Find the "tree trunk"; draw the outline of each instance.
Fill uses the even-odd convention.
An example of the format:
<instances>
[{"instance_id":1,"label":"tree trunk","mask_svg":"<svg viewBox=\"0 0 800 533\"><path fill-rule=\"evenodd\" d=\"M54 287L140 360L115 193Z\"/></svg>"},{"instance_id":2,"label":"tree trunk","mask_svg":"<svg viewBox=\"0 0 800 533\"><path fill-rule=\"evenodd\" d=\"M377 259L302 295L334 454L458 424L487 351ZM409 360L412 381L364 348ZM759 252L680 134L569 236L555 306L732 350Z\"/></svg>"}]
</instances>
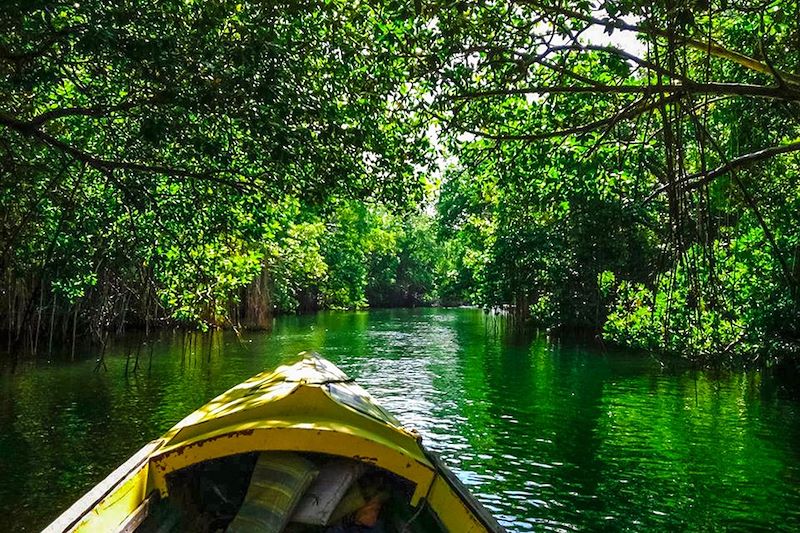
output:
<instances>
[{"instance_id":1,"label":"tree trunk","mask_svg":"<svg viewBox=\"0 0 800 533\"><path fill-rule=\"evenodd\" d=\"M272 305L270 291L270 278L269 273L266 267L262 267L262 271L248 286L245 290L244 307L244 314L242 326L248 329L265 330L270 329L271 325L272 311Z\"/></svg>"}]
</instances>

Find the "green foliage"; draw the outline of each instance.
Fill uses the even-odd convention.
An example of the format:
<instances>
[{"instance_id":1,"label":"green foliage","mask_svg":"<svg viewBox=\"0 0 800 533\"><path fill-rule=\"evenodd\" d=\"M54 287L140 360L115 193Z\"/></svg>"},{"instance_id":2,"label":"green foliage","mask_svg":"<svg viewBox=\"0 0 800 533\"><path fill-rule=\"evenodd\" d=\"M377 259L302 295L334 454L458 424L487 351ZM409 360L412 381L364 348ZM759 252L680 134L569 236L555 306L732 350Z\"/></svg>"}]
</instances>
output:
<instances>
[{"instance_id":1,"label":"green foliage","mask_svg":"<svg viewBox=\"0 0 800 533\"><path fill-rule=\"evenodd\" d=\"M32 315L59 317L63 331L79 322L99 332L128 322L178 321L204 327L250 320L263 325L268 313L436 303L508 307L520 321L553 329L586 328L622 344L678 353L698 362L750 358L800 348L800 189L797 178L800 168L800 90L797 1L778 0L757 11L741 2L677 0L667 5L631 0L462 3L313 0L309 2L177 1L47 3L12 1L0 13L0 266L7 303L0 311L11 338L34 337ZM435 221L419 208L437 196Z\"/></svg>"},{"instance_id":2,"label":"green foliage","mask_svg":"<svg viewBox=\"0 0 800 533\"><path fill-rule=\"evenodd\" d=\"M704 365L759 360L766 354L785 357L800 350L800 199L799 120L800 89L797 2L774 1L757 13L740 3L679 1L668 4L606 0L599 2L497 2L487 6L470 6L442 16L439 26L448 37L464 45L447 55L434 107L446 125L461 131L446 138L447 155L453 162L443 181L437 215L447 254L440 291L482 305L507 307L520 321L546 327L588 329L616 343L677 354Z\"/></svg>"},{"instance_id":3,"label":"green foliage","mask_svg":"<svg viewBox=\"0 0 800 533\"><path fill-rule=\"evenodd\" d=\"M615 297L604 328L607 339L650 350L687 354L689 358L702 364L748 361L764 352L775 354L790 348L784 339L800 329L793 299L782 280L780 268L773 255L765 248L763 230L755 228L723 246L718 240L709 251L695 244L684 256L683 260L675 269L660 276L654 289L641 284L624 281L615 286L613 277L606 273L601 285ZM713 261L707 261L707 253L713 253Z\"/></svg>"},{"instance_id":4,"label":"green foliage","mask_svg":"<svg viewBox=\"0 0 800 533\"><path fill-rule=\"evenodd\" d=\"M443 187L439 207L440 223L458 244L453 247L458 256L454 261L465 274L448 276L454 286L466 284L472 288L468 299L485 306L514 305L525 317L530 314L538 324L548 327L593 328L603 311L597 286L597 275L606 269L641 277L651 250L649 234L640 223L648 214L628 205L627 197L635 194L639 184L624 170L610 172L606 170L611 153L603 149L587 159L580 145L576 145L546 160L541 147L512 147L496 151L491 161L482 162L472 157L482 152L468 149L461 152L461 166L452 170ZM456 282L460 278L469 282Z\"/></svg>"},{"instance_id":5,"label":"green foliage","mask_svg":"<svg viewBox=\"0 0 800 533\"><path fill-rule=\"evenodd\" d=\"M321 306L342 309L362 308L368 305L380 307L409 306L431 303L436 297L436 269L441 252L435 238L434 227L428 216L416 214L394 215L380 207L360 204L341 206L327 223L330 232L323 241L323 254L330 273L320 286Z\"/></svg>"},{"instance_id":6,"label":"green foliage","mask_svg":"<svg viewBox=\"0 0 800 533\"><path fill-rule=\"evenodd\" d=\"M443 252L437 239L433 219L425 214L412 214L399 217L387 217L386 221L392 224L390 230L377 237L384 242L382 254L373 256L377 259L371 262L369 280L366 291L370 305L387 307L420 305L429 304L438 299L439 271L443 256Z\"/></svg>"},{"instance_id":7,"label":"green foliage","mask_svg":"<svg viewBox=\"0 0 800 533\"><path fill-rule=\"evenodd\" d=\"M228 302L232 300L241 288L260 271L262 258L260 253L246 250L241 243L221 242L214 242L201 247L191 249L172 247L164 251L155 274L155 279L160 282L161 287L158 293L166 309L170 309L175 319L204 327L222 322L226 316Z\"/></svg>"},{"instance_id":8,"label":"green foliage","mask_svg":"<svg viewBox=\"0 0 800 533\"><path fill-rule=\"evenodd\" d=\"M269 259L267 263L274 285L273 305L283 312L294 312L299 309L303 292L322 283L328 275L329 268L322 253L322 243L326 230L324 222L304 222L290 225L285 237L269 246Z\"/></svg>"},{"instance_id":9,"label":"green foliage","mask_svg":"<svg viewBox=\"0 0 800 533\"><path fill-rule=\"evenodd\" d=\"M65 323L80 308L81 322L102 329L124 321L170 319L204 327L234 320L237 301L258 275L267 270L275 306L283 310L298 309L309 290L318 290L324 306L351 307L366 305L367 257L393 250L379 251L382 241L375 236L373 250L360 250L371 241L364 230L354 239L336 217L320 215L344 201L382 203L398 211L419 204L425 189L424 170L430 151L421 116L412 104L419 95L404 85L421 64L410 52L431 32L413 18L413 8L396 4L354 4L337 0L305 3L147 1L133 4L93 0L71 4L9 1L0 12L0 238L4 251L0 264L10 304L2 307L3 327L19 335L30 323L30 314L50 300ZM343 228L329 236L328 223Z\"/></svg>"}]
</instances>

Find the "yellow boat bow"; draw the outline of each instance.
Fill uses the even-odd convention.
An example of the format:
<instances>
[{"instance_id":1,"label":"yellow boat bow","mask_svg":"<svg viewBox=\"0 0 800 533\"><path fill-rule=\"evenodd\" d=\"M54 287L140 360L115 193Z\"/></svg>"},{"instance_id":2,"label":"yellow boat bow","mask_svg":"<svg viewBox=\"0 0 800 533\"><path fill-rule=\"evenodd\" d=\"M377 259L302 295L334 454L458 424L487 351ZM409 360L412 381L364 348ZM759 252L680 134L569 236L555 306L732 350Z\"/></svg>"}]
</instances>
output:
<instances>
[{"instance_id":1,"label":"yellow boat bow","mask_svg":"<svg viewBox=\"0 0 800 533\"><path fill-rule=\"evenodd\" d=\"M275 451L306 452L349 458L390 472L414 484L409 504L413 507L426 505L447 532L503 531L494 519L423 444L418 433L404 427L336 366L315 354L303 353L301 361L253 377L225 392L182 420L160 438L148 444L60 516L44 531L134 531L147 516L154 502L169 497L170 475L202 462L240 454Z\"/></svg>"}]
</instances>

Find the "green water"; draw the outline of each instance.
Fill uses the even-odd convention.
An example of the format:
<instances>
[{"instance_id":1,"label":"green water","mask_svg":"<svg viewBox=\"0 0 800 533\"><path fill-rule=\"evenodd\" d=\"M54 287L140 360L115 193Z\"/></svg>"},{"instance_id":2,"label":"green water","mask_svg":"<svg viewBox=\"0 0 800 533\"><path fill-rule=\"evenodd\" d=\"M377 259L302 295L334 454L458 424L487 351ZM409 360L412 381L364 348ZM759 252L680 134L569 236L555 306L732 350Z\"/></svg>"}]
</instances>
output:
<instances>
[{"instance_id":1,"label":"green water","mask_svg":"<svg viewBox=\"0 0 800 533\"><path fill-rule=\"evenodd\" d=\"M313 348L337 363L402 420L419 428L429 446L441 452L447 463L509 530L800 530L800 404L779 394L770 380L757 373L737 373L714 376L667 368L646 356L547 343L546 339L514 339L502 334L502 323L474 310L417 310L332 313L279 319L272 334L246 334L240 341L230 333L195 339L189 349L183 335L167 333L153 347L142 350L142 369L125 377L125 343L111 347L107 372L94 372L93 358L73 363L30 362L0 376L0 523L3 531L38 530L138 448L215 395L255 373L292 359L297 352Z\"/></svg>"}]
</instances>

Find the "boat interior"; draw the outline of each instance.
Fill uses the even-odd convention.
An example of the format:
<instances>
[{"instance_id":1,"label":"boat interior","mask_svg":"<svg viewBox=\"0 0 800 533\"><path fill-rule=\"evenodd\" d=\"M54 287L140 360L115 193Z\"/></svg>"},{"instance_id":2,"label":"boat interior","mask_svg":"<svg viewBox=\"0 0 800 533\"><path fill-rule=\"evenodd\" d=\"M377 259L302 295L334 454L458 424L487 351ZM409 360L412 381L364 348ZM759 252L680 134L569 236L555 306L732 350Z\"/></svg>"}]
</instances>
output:
<instances>
[{"instance_id":1,"label":"boat interior","mask_svg":"<svg viewBox=\"0 0 800 533\"><path fill-rule=\"evenodd\" d=\"M410 481L364 461L316 453L270 451L239 454L209 460L175 471L167 476L168 496L152 503L146 519L134 530L141 533L194 532L285 532L289 533L322 532L330 533L361 532L391 533L396 532L437 532L446 530L423 500L416 508L409 505L415 488Z\"/></svg>"}]
</instances>

